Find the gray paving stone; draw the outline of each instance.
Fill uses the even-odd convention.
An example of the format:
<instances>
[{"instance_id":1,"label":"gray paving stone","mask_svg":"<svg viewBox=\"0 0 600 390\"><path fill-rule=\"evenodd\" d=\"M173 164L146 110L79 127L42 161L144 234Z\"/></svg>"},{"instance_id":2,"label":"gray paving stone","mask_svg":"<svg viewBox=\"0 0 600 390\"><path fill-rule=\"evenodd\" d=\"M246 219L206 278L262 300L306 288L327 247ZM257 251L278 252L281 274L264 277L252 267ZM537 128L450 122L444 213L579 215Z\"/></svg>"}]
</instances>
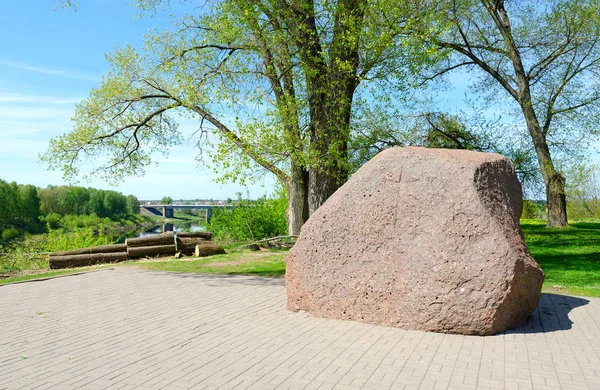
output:
<instances>
[{"instance_id":1,"label":"gray paving stone","mask_svg":"<svg viewBox=\"0 0 600 390\"><path fill-rule=\"evenodd\" d=\"M476 337L418 332L314 317L306 313L293 313L285 310L285 288L283 279L180 274L142 271L132 266L29 283L0 286L0 390L33 389L277 389L600 389L600 300L545 294L529 322L521 328L490 337Z\"/></svg>"}]
</instances>

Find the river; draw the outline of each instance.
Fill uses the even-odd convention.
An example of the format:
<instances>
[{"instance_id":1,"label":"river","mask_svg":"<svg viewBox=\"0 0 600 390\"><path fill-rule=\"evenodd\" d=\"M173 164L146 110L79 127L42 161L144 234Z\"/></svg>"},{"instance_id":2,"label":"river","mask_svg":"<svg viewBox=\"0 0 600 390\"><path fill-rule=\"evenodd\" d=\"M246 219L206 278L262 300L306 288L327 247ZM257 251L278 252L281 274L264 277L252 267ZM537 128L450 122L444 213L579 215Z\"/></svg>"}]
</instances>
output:
<instances>
[{"instance_id":1,"label":"river","mask_svg":"<svg viewBox=\"0 0 600 390\"><path fill-rule=\"evenodd\" d=\"M139 231L135 233L138 237L150 236L170 231L181 232L197 232L206 230L206 225L198 222L176 222L174 223L165 223L161 225L156 225L151 228Z\"/></svg>"}]
</instances>

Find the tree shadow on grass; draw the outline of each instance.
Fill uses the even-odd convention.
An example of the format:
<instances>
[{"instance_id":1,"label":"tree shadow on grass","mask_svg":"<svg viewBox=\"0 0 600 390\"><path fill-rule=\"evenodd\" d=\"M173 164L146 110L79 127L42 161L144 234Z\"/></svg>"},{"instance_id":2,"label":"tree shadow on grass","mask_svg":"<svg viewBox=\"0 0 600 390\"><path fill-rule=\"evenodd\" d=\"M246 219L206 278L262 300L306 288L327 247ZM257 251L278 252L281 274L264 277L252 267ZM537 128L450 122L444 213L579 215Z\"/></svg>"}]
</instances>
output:
<instances>
[{"instance_id":1,"label":"tree shadow on grass","mask_svg":"<svg viewBox=\"0 0 600 390\"><path fill-rule=\"evenodd\" d=\"M553 250L560 252L571 246L588 246L592 248L598 246L597 236L600 229L600 223L596 224L592 223L578 223L563 229L549 229L544 227L534 226L523 226L523 232L530 249L534 252L540 249Z\"/></svg>"},{"instance_id":2,"label":"tree shadow on grass","mask_svg":"<svg viewBox=\"0 0 600 390\"><path fill-rule=\"evenodd\" d=\"M512 330L506 331L505 334L524 333L532 333L551 332L568 330L572 328L573 322L569 317L570 312L574 309L589 304L589 300L582 298L556 294L542 293L539 304L532 314L527 323L522 327Z\"/></svg>"},{"instance_id":3,"label":"tree shadow on grass","mask_svg":"<svg viewBox=\"0 0 600 390\"><path fill-rule=\"evenodd\" d=\"M572 253L543 255L535 255L534 258L546 273L554 271L575 271L598 272L600 277L600 252L589 252L587 253Z\"/></svg>"}]
</instances>

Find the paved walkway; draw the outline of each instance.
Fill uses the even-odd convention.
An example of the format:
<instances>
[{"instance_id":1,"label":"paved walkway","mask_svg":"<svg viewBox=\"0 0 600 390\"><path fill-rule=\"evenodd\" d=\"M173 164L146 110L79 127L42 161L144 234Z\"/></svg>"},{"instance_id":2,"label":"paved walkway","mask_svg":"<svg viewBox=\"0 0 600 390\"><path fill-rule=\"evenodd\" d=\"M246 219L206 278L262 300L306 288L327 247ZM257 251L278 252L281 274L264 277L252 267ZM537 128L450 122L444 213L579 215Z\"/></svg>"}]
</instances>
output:
<instances>
[{"instance_id":1,"label":"paved walkway","mask_svg":"<svg viewBox=\"0 0 600 390\"><path fill-rule=\"evenodd\" d=\"M283 279L269 279L146 272L128 266L80 275L0 287L0 389L70 389L181 389L196 388L315 389L320 388L365 389L470 389L600 389L600 300L545 294L531 321L522 329L491 337L446 335L388 328L352 322L316 318L304 313L293 313L285 310L285 292Z\"/></svg>"}]
</instances>

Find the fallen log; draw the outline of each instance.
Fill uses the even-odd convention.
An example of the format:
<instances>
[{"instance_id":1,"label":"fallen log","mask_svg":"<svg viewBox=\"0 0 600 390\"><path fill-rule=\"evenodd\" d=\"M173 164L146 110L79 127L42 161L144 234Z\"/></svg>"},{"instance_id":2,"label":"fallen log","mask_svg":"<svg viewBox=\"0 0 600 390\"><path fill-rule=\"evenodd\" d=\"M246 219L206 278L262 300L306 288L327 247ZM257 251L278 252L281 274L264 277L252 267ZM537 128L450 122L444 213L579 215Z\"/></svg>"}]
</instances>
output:
<instances>
[{"instance_id":1,"label":"fallen log","mask_svg":"<svg viewBox=\"0 0 600 390\"><path fill-rule=\"evenodd\" d=\"M157 235L147 236L135 238L130 238L126 240L126 244L128 248L133 247L159 246L170 245L174 245L174 232L166 232Z\"/></svg>"},{"instance_id":2,"label":"fallen log","mask_svg":"<svg viewBox=\"0 0 600 390\"><path fill-rule=\"evenodd\" d=\"M264 243L268 243L272 241L281 241L285 239L287 239L295 241L298 237L297 235L290 235L286 236L279 236L265 239L254 242L257 244Z\"/></svg>"},{"instance_id":3,"label":"fallen log","mask_svg":"<svg viewBox=\"0 0 600 390\"><path fill-rule=\"evenodd\" d=\"M189 256L194 255L196 245L202 245L211 244L212 242L200 237L190 238L183 238L177 237L176 240L177 250L182 252L182 254Z\"/></svg>"},{"instance_id":4,"label":"fallen log","mask_svg":"<svg viewBox=\"0 0 600 390\"><path fill-rule=\"evenodd\" d=\"M212 239L212 232L177 232L177 237L180 238L203 238L209 241L213 240Z\"/></svg>"},{"instance_id":5,"label":"fallen log","mask_svg":"<svg viewBox=\"0 0 600 390\"><path fill-rule=\"evenodd\" d=\"M224 254L226 253L224 249L221 245L213 244L204 244L200 245L196 245L194 253L196 257L203 257L210 256L218 254Z\"/></svg>"},{"instance_id":6,"label":"fallen log","mask_svg":"<svg viewBox=\"0 0 600 390\"><path fill-rule=\"evenodd\" d=\"M173 245L160 245L154 246L132 247L127 247L127 253L129 256L129 258L134 258L155 256L160 255L174 255L176 252L176 247L173 243Z\"/></svg>"},{"instance_id":7,"label":"fallen log","mask_svg":"<svg viewBox=\"0 0 600 390\"><path fill-rule=\"evenodd\" d=\"M181 237L177 236L176 241L177 245L192 246L199 245L207 243L211 243L211 241L204 238L198 237L189 238L183 237L185 238L179 238Z\"/></svg>"},{"instance_id":8,"label":"fallen log","mask_svg":"<svg viewBox=\"0 0 600 390\"><path fill-rule=\"evenodd\" d=\"M118 262L128 260L128 256L127 252L114 252L112 253L105 253L83 254L58 256L54 255L50 255L49 264L51 269L55 269L86 266L107 263Z\"/></svg>"},{"instance_id":9,"label":"fallen log","mask_svg":"<svg viewBox=\"0 0 600 390\"><path fill-rule=\"evenodd\" d=\"M245 250L257 251L260 250L260 245L255 243L249 243L251 244L247 244L240 247L240 249Z\"/></svg>"},{"instance_id":10,"label":"fallen log","mask_svg":"<svg viewBox=\"0 0 600 390\"><path fill-rule=\"evenodd\" d=\"M66 251L54 252L49 255L53 256L65 256L85 254L105 253L126 252L126 244L111 244L109 245L104 245L86 248L71 250Z\"/></svg>"},{"instance_id":11,"label":"fallen log","mask_svg":"<svg viewBox=\"0 0 600 390\"><path fill-rule=\"evenodd\" d=\"M184 255L189 256L194 255L196 245L180 245L178 244L176 249Z\"/></svg>"}]
</instances>

